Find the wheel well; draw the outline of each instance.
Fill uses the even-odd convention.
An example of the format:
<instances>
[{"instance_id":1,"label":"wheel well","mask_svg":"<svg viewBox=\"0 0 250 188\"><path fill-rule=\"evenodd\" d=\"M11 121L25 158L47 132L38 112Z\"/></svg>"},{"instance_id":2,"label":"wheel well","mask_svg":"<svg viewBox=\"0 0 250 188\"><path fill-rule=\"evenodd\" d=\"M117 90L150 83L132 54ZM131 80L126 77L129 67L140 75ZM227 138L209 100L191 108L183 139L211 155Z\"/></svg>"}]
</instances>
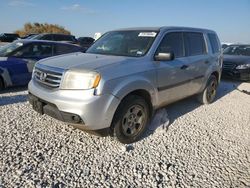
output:
<instances>
[{"instance_id":1,"label":"wheel well","mask_svg":"<svg viewBox=\"0 0 250 188\"><path fill-rule=\"evenodd\" d=\"M219 80L219 73L215 71L216 72L214 72L210 75L214 75L216 78L218 82Z\"/></svg>"},{"instance_id":2,"label":"wheel well","mask_svg":"<svg viewBox=\"0 0 250 188\"><path fill-rule=\"evenodd\" d=\"M130 95L136 95L141 97L146 101L149 106L150 113L150 117L152 116L153 112L153 108L152 104L151 97L148 91L141 89L133 91L126 95L123 99Z\"/></svg>"},{"instance_id":3,"label":"wheel well","mask_svg":"<svg viewBox=\"0 0 250 188\"><path fill-rule=\"evenodd\" d=\"M129 93L125 96L123 98L117 108L115 113L110 127L110 132L111 130L110 134L113 135L113 131L114 127L113 128L113 123L115 116L116 113L122 101L127 97L131 95L135 95L143 98L147 103L149 107L150 118L152 117L153 113L153 108L151 100L151 97L148 91L141 89L137 89L139 90L135 90Z\"/></svg>"},{"instance_id":4,"label":"wheel well","mask_svg":"<svg viewBox=\"0 0 250 188\"><path fill-rule=\"evenodd\" d=\"M0 74L0 81L3 85L3 87L5 87L5 83L3 78Z\"/></svg>"}]
</instances>

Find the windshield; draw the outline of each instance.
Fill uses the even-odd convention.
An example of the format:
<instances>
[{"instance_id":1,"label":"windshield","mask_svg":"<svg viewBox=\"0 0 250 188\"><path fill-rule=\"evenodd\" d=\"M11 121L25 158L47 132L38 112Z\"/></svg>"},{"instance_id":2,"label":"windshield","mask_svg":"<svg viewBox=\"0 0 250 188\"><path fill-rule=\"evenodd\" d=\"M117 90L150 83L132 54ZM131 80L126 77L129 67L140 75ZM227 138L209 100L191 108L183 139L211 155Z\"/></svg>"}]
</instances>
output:
<instances>
[{"instance_id":1,"label":"windshield","mask_svg":"<svg viewBox=\"0 0 250 188\"><path fill-rule=\"evenodd\" d=\"M86 53L102 54L109 55L125 56L136 57L144 56L147 53L151 46L157 34L157 32L153 31L114 31L108 33L103 36L98 40L88 49Z\"/></svg>"},{"instance_id":2,"label":"windshield","mask_svg":"<svg viewBox=\"0 0 250 188\"><path fill-rule=\"evenodd\" d=\"M250 56L250 45L237 45L239 46L234 45L232 46L230 46L225 49L223 53L226 55L239 55L246 56Z\"/></svg>"},{"instance_id":3,"label":"windshield","mask_svg":"<svg viewBox=\"0 0 250 188\"><path fill-rule=\"evenodd\" d=\"M23 46L23 43L21 42L16 41L16 42L11 43L7 45L2 46L0 49L0 57L6 57L11 53L20 47Z\"/></svg>"}]
</instances>

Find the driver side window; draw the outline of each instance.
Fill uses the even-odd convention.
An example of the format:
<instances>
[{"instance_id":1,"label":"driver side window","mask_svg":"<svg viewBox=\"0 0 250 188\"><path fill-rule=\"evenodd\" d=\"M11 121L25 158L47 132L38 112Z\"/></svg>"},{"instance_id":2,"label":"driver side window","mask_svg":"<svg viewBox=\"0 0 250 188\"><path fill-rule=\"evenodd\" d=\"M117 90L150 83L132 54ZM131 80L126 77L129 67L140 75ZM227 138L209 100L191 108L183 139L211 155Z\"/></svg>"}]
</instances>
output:
<instances>
[{"instance_id":1,"label":"driver side window","mask_svg":"<svg viewBox=\"0 0 250 188\"><path fill-rule=\"evenodd\" d=\"M162 40L157 50L157 54L160 53L166 53L173 52L175 56L175 58L182 57L184 57L184 46L183 37L183 33L179 32L174 32L170 33L167 33Z\"/></svg>"}]
</instances>

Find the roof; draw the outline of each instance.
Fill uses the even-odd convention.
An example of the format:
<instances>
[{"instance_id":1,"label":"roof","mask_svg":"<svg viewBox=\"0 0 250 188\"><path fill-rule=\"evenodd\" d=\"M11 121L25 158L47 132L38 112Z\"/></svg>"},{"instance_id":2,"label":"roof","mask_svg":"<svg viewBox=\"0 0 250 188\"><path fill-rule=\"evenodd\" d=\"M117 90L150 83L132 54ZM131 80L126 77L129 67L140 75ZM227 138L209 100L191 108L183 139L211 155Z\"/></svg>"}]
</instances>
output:
<instances>
[{"instance_id":1,"label":"roof","mask_svg":"<svg viewBox=\"0 0 250 188\"><path fill-rule=\"evenodd\" d=\"M37 35L57 35L70 36L75 36L70 34L56 33L37 33Z\"/></svg>"},{"instance_id":2,"label":"roof","mask_svg":"<svg viewBox=\"0 0 250 188\"><path fill-rule=\"evenodd\" d=\"M21 42L25 44L34 42L39 43L45 43L43 42L54 44L64 44L69 45L80 46L78 45L77 45L69 43L62 41L57 41L43 40L39 40L25 39L21 39L19 40L14 41L17 42Z\"/></svg>"},{"instance_id":3,"label":"roof","mask_svg":"<svg viewBox=\"0 0 250 188\"><path fill-rule=\"evenodd\" d=\"M139 27L125 28L114 30L115 31L134 31L138 30L147 31L158 31L173 30L177 30L175 29L182 30L193 30L202 32L206 31L204 32L215 32L212 30L200 28L187 27L177 26L163 26L161 27Z\"/></svg>"}]
</instances>

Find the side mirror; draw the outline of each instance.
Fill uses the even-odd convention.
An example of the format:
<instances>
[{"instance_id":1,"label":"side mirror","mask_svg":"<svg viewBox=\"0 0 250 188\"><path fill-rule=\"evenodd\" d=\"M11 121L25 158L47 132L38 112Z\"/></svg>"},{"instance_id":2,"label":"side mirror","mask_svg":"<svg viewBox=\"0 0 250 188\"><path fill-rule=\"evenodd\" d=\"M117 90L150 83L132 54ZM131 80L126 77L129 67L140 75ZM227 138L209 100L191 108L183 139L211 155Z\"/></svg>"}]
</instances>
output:
<instances>
[{"instance_id":1,"label":"side mirror","mask_svg":"<svg viewBox=\"0 0 250 188\"><path fill-rule=\"evenodd\" d=\"M159 53L155 55L154 59L157 61L170 61L174 60L175 56L174 58L174 53L172 52L168 52L170 53Z\"/></svg>"}]
</instances>

